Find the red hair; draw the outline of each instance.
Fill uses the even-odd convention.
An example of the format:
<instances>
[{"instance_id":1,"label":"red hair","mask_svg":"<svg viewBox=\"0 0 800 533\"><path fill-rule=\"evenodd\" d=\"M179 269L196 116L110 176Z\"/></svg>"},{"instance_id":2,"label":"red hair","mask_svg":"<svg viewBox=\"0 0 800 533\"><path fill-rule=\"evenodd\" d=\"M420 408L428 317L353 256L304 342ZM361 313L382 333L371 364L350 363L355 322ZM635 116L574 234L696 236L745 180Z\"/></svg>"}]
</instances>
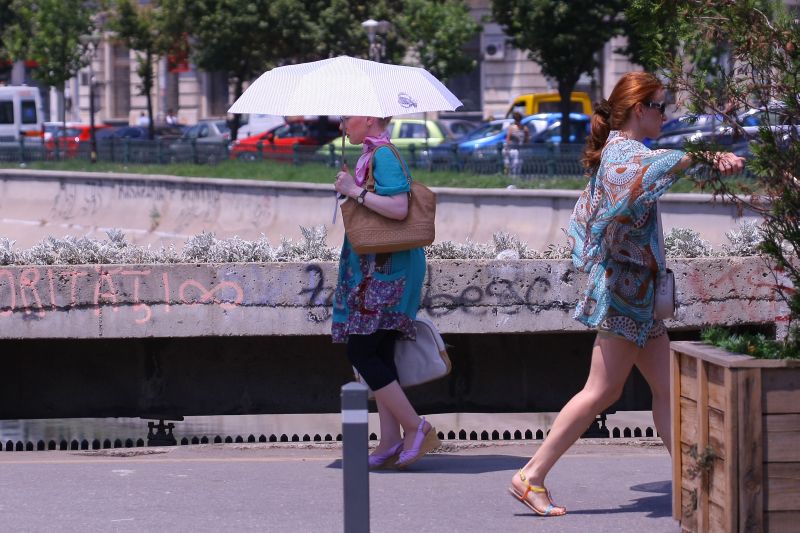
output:
<instances>
[{"instance_id":1,"label":"red hair","mask_svg":"<svg viewBox=\"0 0 800 533\"><path fill-rule=\"evenodd\" d=\"M592 174L599 168L602 150L611 130L620 130L627 120L634 106L638 103L647 101L663 88L663 84L652 74L644 72L628 72L622 76L615 86L609 98L595 104L595 109L591 119L591 131L586 141L586 145L583 153L582 162L588 174Z\"/></svg>"}]
</instances>

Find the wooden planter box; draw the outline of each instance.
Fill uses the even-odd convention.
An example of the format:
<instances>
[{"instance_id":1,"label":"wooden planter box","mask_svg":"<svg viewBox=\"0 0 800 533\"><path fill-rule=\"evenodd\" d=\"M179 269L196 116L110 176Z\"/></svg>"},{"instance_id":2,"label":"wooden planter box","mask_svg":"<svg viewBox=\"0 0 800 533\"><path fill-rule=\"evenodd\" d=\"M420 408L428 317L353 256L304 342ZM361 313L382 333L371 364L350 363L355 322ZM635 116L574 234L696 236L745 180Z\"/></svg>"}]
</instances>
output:
<instances>
[{"instance_id":1,"label":"wooden planter box","mask_svg":"<svg viewBox=\"0 0 800 533\"><path fill-rule=\"evenodd\" d=\"M699 342L671 342L671 378L673 473L673 517L680 522L683 531L700 532L779 532L800 531L800 360L764 360L731 353Z\"/></svg>"}]
</instances>

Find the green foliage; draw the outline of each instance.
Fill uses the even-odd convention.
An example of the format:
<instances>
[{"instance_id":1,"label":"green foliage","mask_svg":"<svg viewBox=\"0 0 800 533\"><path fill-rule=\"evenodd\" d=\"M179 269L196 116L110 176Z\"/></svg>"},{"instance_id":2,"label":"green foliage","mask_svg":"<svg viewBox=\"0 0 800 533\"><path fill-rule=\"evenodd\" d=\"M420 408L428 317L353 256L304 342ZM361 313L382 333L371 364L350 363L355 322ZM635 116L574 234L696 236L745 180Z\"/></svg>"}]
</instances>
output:
<instances>
[{"instance_id":1,"label":"green foliage","mask_svg":"<svg viewBox=\"0 0 800 533\"><path fill-rule=\"evenodd\" d=\"M38 62L38 67L34 72L34 76L43 83L62 89L65 82L74 76L82 68L88 64L88 60L85 48L80 41L80 37L91 33L93 26L91 15L98 3L81 0L13 0L10 11L15 15L16 21L6 29L4 36L5 43L14 58L32 60Z\"/></svg>"},{"instance_id":2,"label":"green foliage","mask_svg":"<svg viewBox=\"0 0 800 533\"><path fill-rule=\"evenodd\" d=\"M791 327L800 317L800 264L798 257L800 246L800 136L796 125L800 123L800 21L787 12L783 2L770 0L706 1L686 0L652 1L636 0L633 6L645 14L649 9L667 6L675 10L681 54L670 51L671 40L655 30L648 37L657 43L648 49L650 61L659 65L672 90L691 112L723 114L734 135L747 140L747 132L735 119L737 113L752 107L763 109L781 109L776 112L765 113L757 135L751 139L752 158L747 162L749 174L755 178L755 187L767 197L767 202L754 202L750 195L736 194L715 170L698 175L697 181L707 189L755 209L763 216L760 250L769 257L774 270L790 280L791 284L778 283L776 289L790 308L790 334L786 345L799 343L797 329ZM686 149L703 165L710 167L707 145L693 144Z\"/></svg>"},{"instance_id":3,"label":"green foliage","mask_svg":"<svg viewBox=\"0 0 800 533\"><path fill-rule=\"evenodd\" d=\"M396 21L405 39L414 50L422 66L444 83L455 74L472 71L476 66L476 61L464 54L463 49L465 44L481 31L481 27L471 16L468 6L462 0L405 0L405 6Z\"/></svg>"},{"instance_id":4,"label":"green foliage","mask_svg":"<svg viewBox=\"0 0 800 533\"><path fill-rule=\"evenodd\" d=\"M800 346L787 344L770 339L760 333L756 334L748 333L735 333L724 327L715 326L705 329L701 334L701 339L705 342L734 353L743 354L762 359L782 359L787 358L800 359Z\"/></svg>"},{"instance_id":5,"label":"green foliage","mask_svg":"<svg viewBox=\"0 0 800 533\"><path fill-rule=\"evenodd\" d=\"M598 65L596 55L610 39L622 32L622 12L627 3L622 0L492 0L492 11L494 19L501 25L516 47L528 51L531 59L541 65L542 73L557 80L561 100L562 124L562 137L566 139L569 135L569 96L582 74L586 73L592 75Z\"/></svg>"}]
</instances>

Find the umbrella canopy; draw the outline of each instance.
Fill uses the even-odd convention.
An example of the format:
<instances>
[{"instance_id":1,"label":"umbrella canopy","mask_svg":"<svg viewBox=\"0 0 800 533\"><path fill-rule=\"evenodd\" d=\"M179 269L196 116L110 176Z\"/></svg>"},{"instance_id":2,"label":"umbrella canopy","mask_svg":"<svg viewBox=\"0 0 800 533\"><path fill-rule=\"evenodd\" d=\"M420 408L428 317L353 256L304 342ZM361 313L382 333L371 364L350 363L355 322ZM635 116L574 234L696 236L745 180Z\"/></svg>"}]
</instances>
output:
<instances>
[{"instance_id":1,"label":"umbrella canopy","mask_svg":"<svg viewBox=\"0 0 800 533\"><path fill-rule=\"evenodd\" d=\"M312 62L275 68L260 76L228 110L232 113L252 113L276 115L314 115L367 116L384 117L431 111L453 110L463 104L439 80L422 68L394 65L359 59L347 56L340 56L335 58Z\"/></svg>"}]
</instances>

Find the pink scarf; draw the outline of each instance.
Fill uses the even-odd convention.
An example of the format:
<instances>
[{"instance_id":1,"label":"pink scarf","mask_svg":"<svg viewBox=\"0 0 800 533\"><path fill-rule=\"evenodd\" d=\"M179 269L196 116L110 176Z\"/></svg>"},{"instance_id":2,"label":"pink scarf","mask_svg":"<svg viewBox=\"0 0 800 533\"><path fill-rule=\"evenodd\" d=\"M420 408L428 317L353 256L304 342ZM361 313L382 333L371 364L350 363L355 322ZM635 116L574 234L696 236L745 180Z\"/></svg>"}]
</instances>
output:
<instances>
[{"instance_id":1,"label":"pink scarf","mask_svg":"<svg viewBox=\"0 0 800 533\"><path fill-rule=\"evenodd\" d=\"M355 181L358 186L363 186L366 180L366 176L370 159L374 151L381 146L392 143L387 129L378 136L368 136L364 138L362 152L356 164L354 177Z\"/></svg>"}]
</instances>

